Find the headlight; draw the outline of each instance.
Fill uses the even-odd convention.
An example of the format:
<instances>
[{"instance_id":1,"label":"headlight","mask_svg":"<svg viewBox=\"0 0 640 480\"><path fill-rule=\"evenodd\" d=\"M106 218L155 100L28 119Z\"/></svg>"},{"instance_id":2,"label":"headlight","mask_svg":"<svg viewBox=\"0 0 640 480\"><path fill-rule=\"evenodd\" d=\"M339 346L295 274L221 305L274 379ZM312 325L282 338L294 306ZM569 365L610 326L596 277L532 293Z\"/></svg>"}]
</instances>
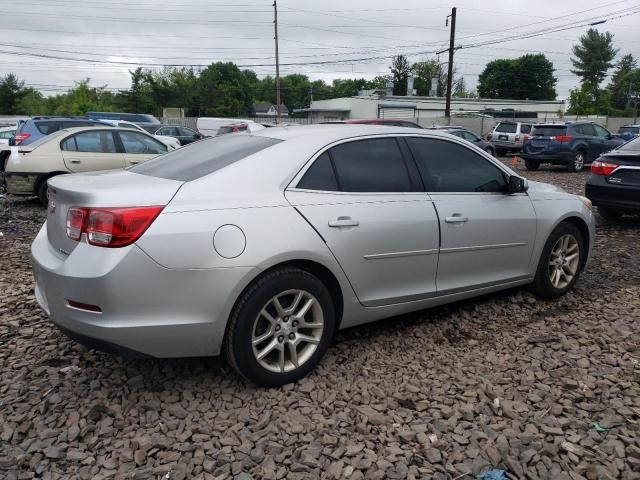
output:
<instances>
[{"instance_id":1,"label":"headlight","mask_svg":"<svg viewBox=\"0 0 640 480\"><path fill-rule=\"evenodd\" d=\"M582 196L578 196L578 197L587 208L591 211L593 210L593 208L591 200L586 197Z\"/></svg>"}]
</instances>

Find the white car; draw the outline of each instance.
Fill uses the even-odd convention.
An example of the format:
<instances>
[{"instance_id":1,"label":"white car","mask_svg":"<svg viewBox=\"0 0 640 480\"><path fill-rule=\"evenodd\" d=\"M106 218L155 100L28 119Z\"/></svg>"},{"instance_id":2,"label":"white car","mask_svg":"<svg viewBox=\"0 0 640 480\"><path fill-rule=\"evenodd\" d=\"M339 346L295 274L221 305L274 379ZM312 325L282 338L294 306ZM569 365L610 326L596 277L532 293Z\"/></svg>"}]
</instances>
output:
<instances>
[{"instance_id":1,"label":"white car","mask_svg":"<svg viewBox=\"0 0 640 480\"><path fill-rule=\"evenodd\" d=\"M167 152L169 147L148 133L126 128L106 127L81 127L59 130L28 145L12 147L0 151L0 171L4 165L3 175L7 192L16 195L37 195L43 204L47 205L47 180L61 174L121 169L134 165Z\"/></svg>"},{"instance_id":2,"label":"white car","mask_svg":"<svg viewBox=\"0 0 640 480\"><path fill-rule=\"evenodd\" d=\"M123 128L134 129L140 131L144 133L149 134L147 131L138 125L132 122L120 120L102 120L102 122L118 127ZM169 147L173 150L181 147L181 144L179 140L173 137L169 136L153 134L153 136Z\"/></svg>"},{"instance_id":3,"label":"white car","mask_svg":"<svg viewBox=\"0 0 640 480\"><path fill-rule=\"evenodd\" d=\"M239 122L225 125L220 127L217 132L217 135L234 134L252 134L259 131L268 128L263 125L258 123L252 122Z\"/></svg>"},{"instance_id":4,"label":"white car","mask_svg":"<svg viewBox=\"0 0 640 480\"><path fill-rule=\"evenodd\" d=\"M13 127L6 127L0 128L0 145L8 145L9 141L10 137L11 139L15 134L16 130L16 126L11 126Z\"/></svg>"},{"instance_id":5,"label":"white car","mask_svg":"<svg viewBox=\"0 0 640 480\"><path fill-rule=\"evenodd\" d=\"M232 124L243 123L256 123L251 120L236 118L208 117L201 117L197 119L197 130L201 133L208 136L216 136L220 127L227 126Z\"/></svg>"}]
</instances>

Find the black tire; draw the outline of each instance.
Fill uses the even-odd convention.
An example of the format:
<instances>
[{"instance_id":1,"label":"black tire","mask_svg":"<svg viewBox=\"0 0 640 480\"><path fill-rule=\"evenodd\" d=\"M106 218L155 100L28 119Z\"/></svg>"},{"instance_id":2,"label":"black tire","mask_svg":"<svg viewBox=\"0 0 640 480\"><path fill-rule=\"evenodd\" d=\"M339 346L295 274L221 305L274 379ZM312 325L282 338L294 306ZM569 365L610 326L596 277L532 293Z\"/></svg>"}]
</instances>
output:
<instances>
[{"instance_id":1,"label":"black tire","mask_svg":"<svg viewBox=\"0 0 640 480\"><path fill-rule=\"evenodd\" d=\"M496 153L494 149L490 147L487 147L485 150L487 153L494 157L496 156Z\"/></svg>"},{"instance_id":2,"label":"black tire","mask_svg":"<svg viewBox=\"0 0 640 480\"><path fill-rule=\"evenodd\" d=\"M584 247L584 240L580 232L576 226L567 222L563 222L551 233L545 245L540 258L534 281L531 286L532 291L539 296L548 299L554 299L563 295L572 288L579 276L583 262L583 258L585 254ZM549 268L549 264L551 259L551 252L557 241L566 234L573 236L577 242L578 246L578 267L571 281L565 286L558 288L552 284Z\"/></svg>"},{"instance_id":3,"label":"black tire","mask_svg":"<svg viewBox=\"0 0 640 480\"><path fill-rule=\"evenodd\" d=\"M618 221L622 216L622 212L618 210L607 207L603 207L599 206L598 211L599 215L606 220L611 221Z\"/></svg>"},{"instance_id":4,"label":"black tire","mask_svg":"<svg viewBox=\"0 0 640 480\"><path fill-rule=\"evenodd\" d=\"M585 151L581 149L577 149L574 153L571 161L567 167L568 171L573 172L578 172L582 170L586 161L586 155Z\"/></svg>"},{"instance_id":5,"label":"black tire","mask_svg":"<svg viewBox=\"0 0 640 480\"><path fill-rule=\"evenodd\" d=\"M530 160L525 160L525 165L527 170L532 171L537 171L539 168L540 164L538 161Z\"/></svg>"},{"instance_id":6,"label":"black tire","mask_svg":"<svg viewBox=\"0 0 640 480\"><path fill-rule=\"evenodd\" d=\"M496 153L498 157L501 157L505 155L506 154L506 150L502 149L496 149Z\"/></svg>"},{"instance_id":7,"label":"black tire","mask_svg":"<svg viewBox=\"0 0 640 480\"><path fill-rule=\"evenodd\" d=\"M36 193L38 197L41 204L46 207L48 206L48 195L47 197L48 187L47 182L48 178L45 178L40 181L37 188Z\"/></svg>"},{"instance_id":8,"label":"black tire","mask_svg":"<svg viewBox=\"0 0 640 480\"><path fill-rule=\"evenodd\" d=\"M270 272L259 278L245 290L238 300L231 314L223 346L223 353L233 369L250 382L265 387L278 386L297 381L311 371L319 362L332 340L336 324L334 304L329 291L320 280L308 272L295 268L282 268ZM314 297L321 308L324 324L319 341L315 350L303 363L289 371L277 372L269 370L259 363L254 352L252 341L254 330L254 324L260 313L271 300L278 295L293 289L306 291Z\"/></svg>"}]
</instances>

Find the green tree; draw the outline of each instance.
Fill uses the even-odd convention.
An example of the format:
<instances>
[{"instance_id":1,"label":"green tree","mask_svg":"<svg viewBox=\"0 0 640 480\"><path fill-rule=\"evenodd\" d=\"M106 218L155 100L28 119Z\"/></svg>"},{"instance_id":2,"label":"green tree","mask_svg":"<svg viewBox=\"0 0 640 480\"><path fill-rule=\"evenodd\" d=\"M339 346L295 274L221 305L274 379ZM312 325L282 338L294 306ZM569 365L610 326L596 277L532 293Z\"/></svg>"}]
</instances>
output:
<instances>
[{"instance_id":1,"label":"green tree","mask_svg":"<svg viewBox=\"0 0 640 480\"><path fill-rule=\"evenodd\" d=\"M411 72L411 67L405 55L398 55L393 57L391 66L389 67L394 84L393 93L395 95L407 95L407 80Z\"/></svg>"},{"instance_id":2,"label":"green tree","mask_svg":"<svg viewBox=\"0 0 640 480\"><path fill-rule=\"evenodd\" d=\"M17 113L17 107L22 97L25 93L24 85L24 81L20 81L16 75L11 72L0 79L0 113L12 115Z\"/></svg>"},{"instance_id":3,"label":"green tree","mask_svg":"<svg viewBox=\"0 0 640 480\"><path fill-rule=\"evenodd\" d=\"M608 89L611 95L611 106L616 109L623 110L629 106L630 102L630 93L633 92L631 83L628 78L630 73L636 69L638 63L631 53L623 56L616 65L616 69L613 74Z\"/></svg>"},{"instance_id":4,"label":"green tree","mask_svg":"<svg viewBox=\"0 0 640 480\"><path fill-rule=\"evenodd\" d=\"M226 63L219 62L210 65L201 72L198 81L198 93L201 115L212 116L227 116L231 117L248 115L253 101L253 97L247 77L243 74L236 65L230 62Z\"/></svg>"},{"instance_id":5,"label":"green tree","mask_svg":"<svg viewBox=\"0 0 640 480\"><path fill-rule=\"evenodd\" d=\"M478 79L478 93L480 97L489 98L496 98L542 100L552 100L556 98L555 85L558 80L553 76L554 66L543 54L528 54L515 59L498 59L488 63Z\"/></svg>"},{"instance_id":6,"label":"green tree","mask_svg":"<svg viewBox=\"0 0 640 480\"><path fill-rule=\"evenodd\" d=\"M35 115L46 115L48 112L48 105L42 93L32 88L26 88L16 107L16 113L19 114L34 116Z\"/></svg>"},{"instance_id":7,"label":"green tree","mask_svg":"<svg viewBox=\"0 0 640 480\"><path fill-rule=\"evenodd\" d=\"M608 70L613 66L612 62L619 50L613 47L613 36L610 32L600 33L595 29L589 29L586 34L580 37L578 45L574 45L572 49L574 57L570 59L574 68L571 72L581 78L582 83L590 83L598 87L604 79Z\"/></svg>"}]
</instances>

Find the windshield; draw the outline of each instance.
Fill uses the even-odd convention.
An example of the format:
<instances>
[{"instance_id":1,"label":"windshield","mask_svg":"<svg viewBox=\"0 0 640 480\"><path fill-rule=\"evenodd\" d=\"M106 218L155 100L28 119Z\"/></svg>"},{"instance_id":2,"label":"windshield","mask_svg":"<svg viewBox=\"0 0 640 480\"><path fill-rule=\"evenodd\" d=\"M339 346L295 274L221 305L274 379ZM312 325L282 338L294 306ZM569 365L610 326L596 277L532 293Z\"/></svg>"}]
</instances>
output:
<instances>
[{"instance_id":1,"label":"windshield","mask_svg":"<svg viewBox=\"0 0 640 480\"><path fill-rule=\"evenodd\" d=\"M567 128L565 125L542 125L540 126L536 126L533 128L532 135L535 136L552 136L565 135Z\"/></svg>"},{"instance_id":2,"label":"windshield","mask_svg":"<svg viewBox=\"0 0 640 480\"><path fill-rule=\"evenodd\" d=\"M617 150L622 151L640 151L640 137L636 137L638 138L633 139L617 148Z\"/></svg>"},{"instance_id":3,"label":"windshield","mask_svg":"<svg viewBox=\"0 0 640 480\"><path fill-rule=\"evenodd\" d=\"M225 167L233 163L281 142L281 140L265 137L259 137L247 135L225 135L196 142L132 167L128 169L135 173L178 181L191 181L207 175Z\"/></svg>"}]
</instances>

